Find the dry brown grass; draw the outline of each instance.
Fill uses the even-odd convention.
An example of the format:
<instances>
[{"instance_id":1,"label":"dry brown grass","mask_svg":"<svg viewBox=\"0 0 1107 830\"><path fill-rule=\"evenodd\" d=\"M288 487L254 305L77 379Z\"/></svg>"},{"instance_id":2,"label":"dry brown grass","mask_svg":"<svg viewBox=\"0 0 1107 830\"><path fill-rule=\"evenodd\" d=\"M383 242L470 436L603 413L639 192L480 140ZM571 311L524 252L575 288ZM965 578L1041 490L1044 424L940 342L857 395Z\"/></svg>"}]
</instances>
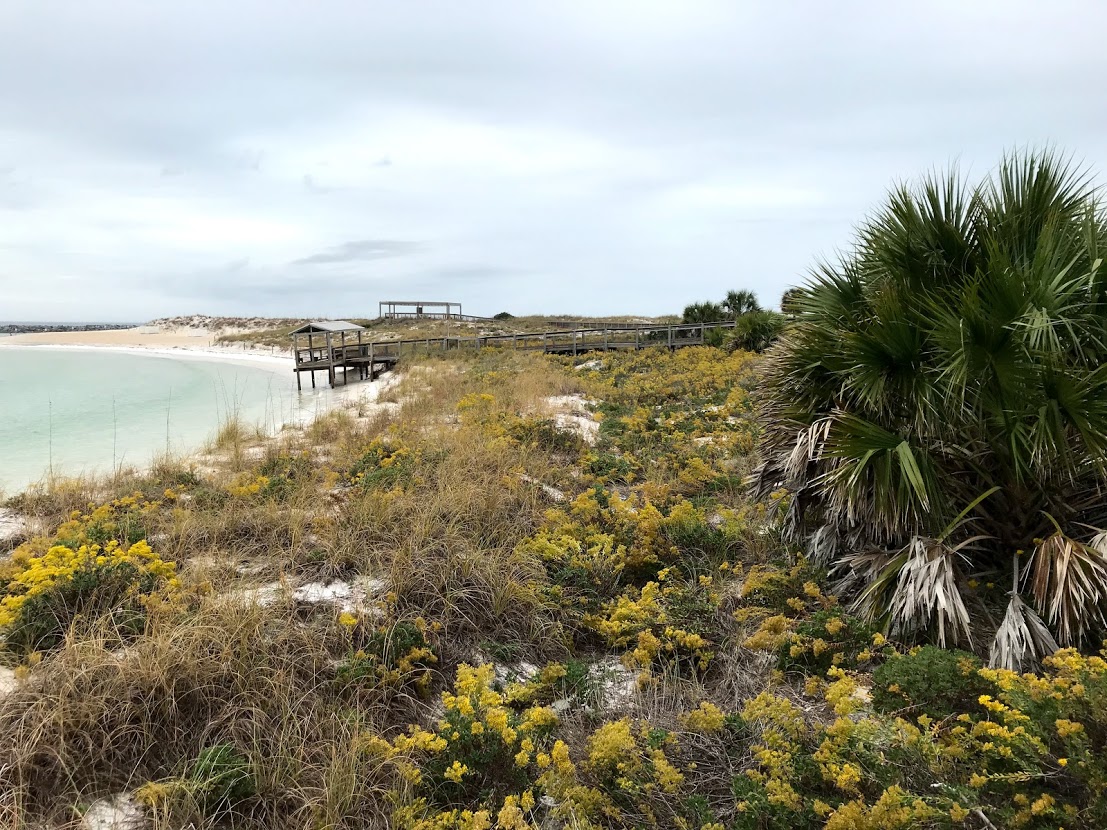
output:
<instances>
[{"instance_id":1,"label":"dry brown grass","mask_svg":"<svg viewBox=\"0 0 1107 830\"><path fill-rule=\"evenodd\" d=\"M384 805L373 785L372 763L356 752L359 736L377 733L388 724L388 711L362 703L356 711L347 711L333 688L334 658L349 646L333 620L301 625L288 609L259 607L210 596L185 611L176 608L150 617L146 634L122 650L113 631L69 643L40 666L0 707L0 810L72 820L73 806L105 794L182 776L185 763L207 747L228 742L249 758L258 781L258 796L237 807L237 825L260 827L344 827L383 826ZM180 803L162 809L162 827L211 826L215 823Z\"/></svg>"}]
</instances>

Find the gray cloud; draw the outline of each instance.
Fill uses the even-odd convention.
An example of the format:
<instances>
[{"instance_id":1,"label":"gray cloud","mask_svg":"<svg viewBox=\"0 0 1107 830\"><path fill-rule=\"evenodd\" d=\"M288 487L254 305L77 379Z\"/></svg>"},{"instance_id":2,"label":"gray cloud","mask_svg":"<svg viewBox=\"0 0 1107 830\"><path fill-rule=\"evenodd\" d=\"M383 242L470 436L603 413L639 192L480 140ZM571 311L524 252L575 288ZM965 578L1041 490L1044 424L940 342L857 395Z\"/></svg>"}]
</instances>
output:
<instances>
[{"instance_id":1,"label":"gray cloud","mask_svg":"<svg viewBox=\"0 0 1107 830\"><path fill-rule=\"evenodd\" d=\"M1046 13L1032 0L895 4L872 2L762 4L715 0L574 0L537 4L468 0L425 7L372 0L325 0L310 4L199 0L92 0L84 2L0 3L0 169L16 171L0 178L0 316L13 318L146 317L188 311L252 314L371 313L380 297L418 292L481 312L661 313L741 286L773 304L817 259L849 244L851 229L892 183L956 161L975 176L988 171L1007 147L1052 142L1107 173L1107 109L1092 106L1107 60L1100 43L1107 7L1095 0L1058 0Z\"/></svg>"},{"instance_id":2,"label":"gray cloud","mask_svg":"<svg viewBox=\"0 0 1107 830\"><path fill-rule=\"evenodd\" d=\"M300 266L309 265L335 264L383 259L403 256L418 252L422 247L417 243L406 241L365 239L346 242L340 245L294 261L291 264Z\"/></svg>"}]
</instances>

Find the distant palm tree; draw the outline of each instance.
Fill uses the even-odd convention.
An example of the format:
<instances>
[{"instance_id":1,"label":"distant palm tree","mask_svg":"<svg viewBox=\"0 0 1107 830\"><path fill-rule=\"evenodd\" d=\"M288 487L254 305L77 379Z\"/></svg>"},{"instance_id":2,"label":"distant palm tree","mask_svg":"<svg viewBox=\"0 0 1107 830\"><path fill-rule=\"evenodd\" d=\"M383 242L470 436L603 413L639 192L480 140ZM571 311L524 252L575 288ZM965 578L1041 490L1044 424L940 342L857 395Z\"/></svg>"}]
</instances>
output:
<instances>
[{"instance_id":1,"label":"distant palm tree","mask_svg":"<svg viewBox=\"0 0 1107 830\"><path fill-rule=\"evenodd\" d=\"M793 287L788 289L783 293L780 306L781 312L787 315L791 315L795 313L794 303L802 293L801 289Z\"/></svg>"},{"instance_id":2,"label":"distant palm tree","mask_svg":"<svg viewBox=\"0 0 1107 830\"><path fill-rule=\"evenodd\" d=\"M721 305L733 318L752 312L762 311L754 293L747 290L732 290L727 292L726 296Z\"/></svg>"},{"instance_id":3,"label":"distant palm tree","mask_svg":"<svg viewBox=\"0 0 1107 830\"><path fill-rule=\"evenodd\" d=\"M900 631L928 629L940 640L971 642L988 596L968 593L969 574L1008 569L1015 590L992 649L993 663L1018 667L1057 644L1019 594L1026 591L1059 642L1070 645L1107 625L1107 479L1107 218L1087 175L1051 153L1022 153L1005 158L994 175L972 189L954 172L893 190L885 206L860 228L855 250L838 263L819 265L810 282L788 305L796 317L768 358L762 402L766 423L762 492L785 486L791 493L786 530L806 543L811 556L842 575L841 590L856 589L858 609Z\"/></svg>"},{"instance_id":4,"label":"distant palm tree","mask_svg":"<svg viewBox=\"0 0 1107 830\"><path fill-rule=\"evenodd\" d=\"M682 316L682 321L688 324L721 322L729 319L728 313L721 304L709 301L693 303L685 307Z\"/></svg>"}]
</instances>

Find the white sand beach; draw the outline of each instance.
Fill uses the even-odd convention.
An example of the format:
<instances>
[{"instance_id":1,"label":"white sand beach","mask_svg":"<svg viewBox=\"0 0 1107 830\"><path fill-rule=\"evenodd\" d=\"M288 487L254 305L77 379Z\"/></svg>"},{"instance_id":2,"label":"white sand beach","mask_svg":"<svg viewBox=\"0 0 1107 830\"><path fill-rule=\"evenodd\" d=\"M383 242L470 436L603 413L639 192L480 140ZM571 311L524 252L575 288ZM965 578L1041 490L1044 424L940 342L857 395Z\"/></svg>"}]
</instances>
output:
<instances>
[{"instance_id":1,"label":"white sand beach","mask_svg":"<svg viewBox=\"0 0 1107 830\"><path fill-rule=\"evenodd\" d=\"M107 347L150 350L161 353L167 350L185 350L218 356L261 356L285 359L286 365L289 358L287 350L259 347L244 348L243 344L218 344L217 336L239 332L225 329L217 331L201 326L170 327L151 324L132 328L88 331L36 332L0 337L0 346L38 346Z\"/></svg>"}]
</instances>

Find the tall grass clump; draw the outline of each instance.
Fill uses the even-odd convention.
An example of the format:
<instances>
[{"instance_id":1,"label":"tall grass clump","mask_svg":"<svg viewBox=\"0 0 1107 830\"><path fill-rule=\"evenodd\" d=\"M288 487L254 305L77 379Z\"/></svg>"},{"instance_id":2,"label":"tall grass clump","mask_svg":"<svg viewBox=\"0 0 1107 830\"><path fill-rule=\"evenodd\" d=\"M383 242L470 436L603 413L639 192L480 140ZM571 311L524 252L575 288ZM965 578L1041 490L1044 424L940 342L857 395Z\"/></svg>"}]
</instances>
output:
<instances>
[{"instance_id":1,"label":"tall grass clump","mask_svg":"<svg viewBox=\"0 0 1107 830\"><path fill-rule=\"evenodd\" d=\"M857 603L870 617L888 622L894 632L927 631L943 643L972 644L993 602L1000 618L1006 589L1013 585L1008 613L997 636L993 662L1015 667L1061 644L1079 644L1103 629L1107 596L1107 480L1107 268L1107 215L1088 174L1051 152L1019 152L1006 157L993 174L971 185L956 171L898 187L858 231L855 248L835 263L823 263L789 307L796 319L766 362L762 402L765 463L758 480L764 492L787 488L788 537L805 542L812 558L845 576L846 585L866 586Z\"/></svg>"}]
</instances>

